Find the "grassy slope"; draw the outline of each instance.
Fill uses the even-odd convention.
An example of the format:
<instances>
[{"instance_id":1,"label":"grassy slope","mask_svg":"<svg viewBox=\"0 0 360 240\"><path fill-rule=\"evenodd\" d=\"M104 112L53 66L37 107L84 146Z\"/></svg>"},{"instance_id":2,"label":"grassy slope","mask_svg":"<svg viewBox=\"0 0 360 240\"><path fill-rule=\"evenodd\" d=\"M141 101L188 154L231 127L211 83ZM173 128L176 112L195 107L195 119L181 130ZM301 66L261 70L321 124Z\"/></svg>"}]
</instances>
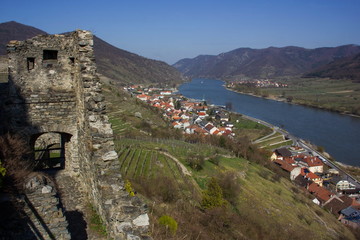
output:
<instances>
[{"instance_id":1,"label":"grassy slope","mask_svg":"<svg viewBox=\"0 0 360 240\"><path fill-rule=\"evenodd\" d=\"M122 175L131 181L140 195L147 201L152 224L150 231L155 239L276 239L298 239L303 238L305 233L307 239L354 239L349 230L338 222L335 217L313 204L305 194L298 190L287 179L275 177L273 172L259 165L245 159L232 157L232 154L223 149L204 144L190 144L183 141L174 139L162 140L151 138L136 126L144 120L154 122L159 129L167 124L150 109L123 93L105 87L104 92L109 103L108 109L110 118L113 125L116 138L115 144L120 156ZM216 176L227 171L234 171L241 186L237 204L224 209L203 211L198 208L202 189L211 176ZM194 171L186 165L186 159L190 153L197 153L202 155L207 159L216 155L220 156L220 162L218 166L206 160L202 170ZM157 219L164 214L172 216L179 224L176 235L169 234L164 227L158 224ZM184 176L173 160L161 153L166 151L183 163L192 174L192 177ZM166 201L161 197L165 194L158 189L166 189L166 185L171 185L171 192L164 195L173 194L175 198ZM130 131L132 136L137 136L137 140L125 137ZM134 117L135 112L141 112L143 119ZM149 193L150 188L155 194ZM160 178L153 179L160 176L168 176Z\"/></svg>"}]
</instances>

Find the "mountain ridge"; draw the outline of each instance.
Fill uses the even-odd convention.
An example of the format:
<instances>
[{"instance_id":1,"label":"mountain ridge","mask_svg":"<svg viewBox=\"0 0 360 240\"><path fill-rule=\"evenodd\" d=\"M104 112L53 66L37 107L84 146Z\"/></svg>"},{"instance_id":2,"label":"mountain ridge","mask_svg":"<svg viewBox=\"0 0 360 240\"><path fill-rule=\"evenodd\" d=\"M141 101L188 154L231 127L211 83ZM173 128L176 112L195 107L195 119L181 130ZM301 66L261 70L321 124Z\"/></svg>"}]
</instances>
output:
<instances>
[{"instance_id":1,"label":"mountain ridge","mask_svg":"<svg viewBox=\"0 0 360 240\"><path fill-rule=\"evenodd\" d=\"M180 60L173 65L186 76L193 77L205 77L221 79L228 79L249 77L250 78L268 78L301 75L312 70L338 59L351 56L360 53L360 46L351 44L335 47L324 47L312 49L308 49L294 46L280 47L270 47L261 49L243 48L239 48L223 53L216 55L200 55L194 58L188 58Z\"/></svg>"},{"instance_id":2,"label":"mountain ridge","mask_svg":"<svg viewBox=\"0 0 360 240\"><path fill-rule=\"evenodd\" d=\"M110 44L98 37L94 35L94 51L98 68L98 72L108 78L112 79L115 83L123 85L131 83L154 83L171 84L183 82L184 78L179 71L164 62L156 60L149 59L116 47ZM46 32L31 26L25 25L11 20L10 22L0 23L0 55L6 55L6 45L11 40L20 40L22 41L34 37L34 36L47 34Z\"/></svg>"}]
</instances>

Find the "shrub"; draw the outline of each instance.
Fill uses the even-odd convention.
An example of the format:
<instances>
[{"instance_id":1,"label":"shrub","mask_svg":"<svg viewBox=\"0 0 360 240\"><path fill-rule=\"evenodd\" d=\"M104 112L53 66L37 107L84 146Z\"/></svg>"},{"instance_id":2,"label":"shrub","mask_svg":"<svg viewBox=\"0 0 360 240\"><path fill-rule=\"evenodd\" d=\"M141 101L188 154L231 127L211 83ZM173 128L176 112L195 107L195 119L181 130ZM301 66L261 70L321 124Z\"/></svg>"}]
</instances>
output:
<instances>
[{"instance_id":1,"label":"shrub","mask_svg":"<svg viewBox=\"0 0 360 240\"><path fill-rule=\"evenodd\" d=\"M218 183L221 188L223 193L223 197L233 205L236 205L241 188L241 186L237 175L236 172L231 171L227 171L227 172L221 174L219 177Z\"/></svg>"},{"instance_id":2,"label":"shrub","mask_svg":"<svg viewBox=\"0 0 360 240\"><path fill-rule=\"evenodd\" d=\"M178 224L175 219L174 219L170 216L166 215L164 215L159 218L159 224L164 226L169 230L172 235L175 235L178 227Z\"/></svg>"},{"instance_id":3,"label":"shrub","mask_svg":"<svg viewBox=\"0 0 360 240\"><path fill-rule=\"evenodd\" d=\"M325 150L326 149L322 146L317 146L317 151L323 153Z\"/></svg>"},{"instance_id":4,"label":"shrub","mask_svg":"<svg viewBox=\"0 0 360 240\"><path fill-rule=\"evenodd\" d=\"M213 156L215 157L211 157L209 160L209 162L213 163L214 165L219 166L220 160L220 156Z\"/></svg>"},{"instance_id":5,"label":"shrub","mask_svg":"<svg viewBox=\"0 0 360 240\"><path fill-rule=\"evenodd\" d=\"M217 179L213 178L211 178L207 185L207 188L203 193L201 204L202 208L205 209L210 209L221 206L225 204L225 200L223 198L223 192L219 184L218 183Z\"/></svg>"},{"instance_id":6,"label":"shrub","mask_svg":"<svg viewBox=\"0 0 360 240\"><path fill-rule=\"evenodd\" d=\"M128 180L125 181L125 186L124 186L126 191L128 192L130 196L135 196L135 193L131 185L131 182Z\"/></svg>"},{"instance_id":7,"label":"shrub","mask_svg":"<svg viewBox=\"0 0 360 240\"><path fill-rule=\"evenodd\" d=\"M205 162L204 157L204 156L196 154L190 154L186 160L187 164L193 169L197 171L199 171L203 169L203 166Z\"/></svg>"},{"instance_id":8,"label":"shrub","mask_svg":"<svg viewBox=\"0 0 360 240\"><path fill-rule=\"evenodd\" d=\"M167 176L160 176L155 179L152 184L156 187L156 191L155 193L160 197L163 202L171 203L177 200L179 196L178 188L176 184L175 180Z\"/></svg>"},{"instance_id":9,"label":"shrub","mask_svg":"<svg viewBox=\"0 0 360 240\"><path fill-rule=\"evenodd\" d=\"M169 203L176 201L179 197L179 190L176 184L175 180L167 176L158 176L151 178L139 177L133 180L136 185L136 188L140 193L153 200L158 200Z\"/></svg>"},{"instance_id":10,"label":"shrub","mask_svg":"<svg viewBox=\"0 0 360 240\"><path fill-rule=\"evenodd\" d=\"M26 156L30 151L27 143L18 135L6 134L0 137L0 158L2 162L2 168L6 168L6 177L10 182L10 183L15 185L20 188L23 186L24 181L27 177L33 170L33 165L31 160Z\"/></svg>"}]
</instances>

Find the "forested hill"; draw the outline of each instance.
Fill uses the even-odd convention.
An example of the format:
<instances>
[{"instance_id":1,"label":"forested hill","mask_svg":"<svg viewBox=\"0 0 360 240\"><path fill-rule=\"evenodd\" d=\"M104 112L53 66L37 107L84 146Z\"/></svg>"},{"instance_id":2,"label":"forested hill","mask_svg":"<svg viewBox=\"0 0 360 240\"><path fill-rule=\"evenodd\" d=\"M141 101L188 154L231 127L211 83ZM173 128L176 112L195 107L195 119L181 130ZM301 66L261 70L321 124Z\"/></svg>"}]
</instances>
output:
<instances>
[{"instance_id":1,"label":"forested hill","mask_svg":"<svg viewBox=\"0 0 360 240\"><path fill-rule=\"evenodd\" d=\"M98 37L94 36L94 49L99 73L121 84L136 83L157 83L172 84L181 82L184 80L180 72L171 66L163 62L145 58L133 53L131 53L113 46ZM46 32L36 28L12 21L10 22L0 23L0 55L6 55L6 45L11 40L24 40L42 34L47 34Z\"/></svg>"},{"instance_id":2,"label":"forested hill","mask_svg":"<svg viewBox=\"0 0 360 240\"><path fill-rule=\"evenodd\" d=\"M301 75L319 67L327 64L337 59L353 56L360 53L360 46L354 45L343 45L345 46L308 49L292 46L279 48L275 47L271 47L263 49L239 48L232 51L216 55L201 55L192 59L183 59L172 65L185 75L191 77L201 77L223 79L231 79L243 77L258 78L271 78L275 77Z\"/></svg>"},{"instance_id":3,"label":"forested hill","mask_svg":"<svg viewBox=\"0 0 360 240\"><path fill-rule=\"evenodd\" d=\"M344 79L344 78L353 80L360 83L360 54L357 54L357 55L337 60L334 61L326 65L316 69L309 73L305 74L305 77L327 77L335 79Z\"/></svg>"}]
</instances>

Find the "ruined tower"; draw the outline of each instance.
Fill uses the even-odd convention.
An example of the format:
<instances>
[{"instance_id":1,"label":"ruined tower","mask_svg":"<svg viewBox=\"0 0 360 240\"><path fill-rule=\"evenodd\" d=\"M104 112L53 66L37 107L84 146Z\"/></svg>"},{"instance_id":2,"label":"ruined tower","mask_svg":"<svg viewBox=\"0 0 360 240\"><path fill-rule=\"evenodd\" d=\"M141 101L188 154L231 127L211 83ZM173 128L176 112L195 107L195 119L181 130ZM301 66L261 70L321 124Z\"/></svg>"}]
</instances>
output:
<instances>
[{"instance_id":1,"label":"ruined tower","mask_svg":"<svg viewBox=\"0 0 360 240\"><path fill-rule=\"evenodd\" d=\"M111 237L118 239L141 239L149 225L145 207L137 197L130 197L123 187L124 183L119 172L118 156L114 150L113 133L105 111L104 97L101 92L101 86L96 71L95 59L93 49L93 36L89 31L78 30L64 35L41 35L25 41L12 41L8 44L9 72L9 81L7 85L6 102L7 128L22 135L34 151L34 162L37 149L43 147L49 152L54 150L56 157L49 162L37 162L39 168L56 166L62 169L78 181L104 222ZM56 144L55 148L48 147Z\"/></svg>"}]
</instances>

